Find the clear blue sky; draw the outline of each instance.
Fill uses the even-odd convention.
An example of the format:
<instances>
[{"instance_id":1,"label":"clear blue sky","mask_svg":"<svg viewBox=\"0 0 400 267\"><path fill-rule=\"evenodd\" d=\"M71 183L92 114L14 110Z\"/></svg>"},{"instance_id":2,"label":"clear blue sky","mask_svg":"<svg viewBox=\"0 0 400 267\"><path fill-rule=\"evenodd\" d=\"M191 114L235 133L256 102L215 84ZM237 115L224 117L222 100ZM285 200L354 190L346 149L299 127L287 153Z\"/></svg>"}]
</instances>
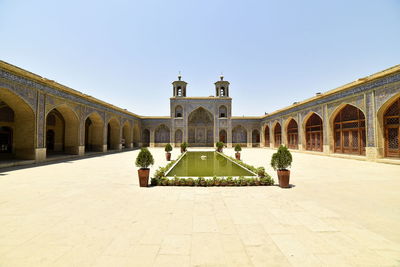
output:
<instances>
[{"instance_id":1,"label":"clear blue sky","mask_svg":"<svg viewBox=\"0 0 400 267\"><path fill-rule=\"evenodd\" d=\"M183 79L188 82L188 96L208 96L214 94L214 84L222 70L226 79L230 81L234 115L261 115L289 105L312 96L319 91L326 91L357 79L400 63L400 0L270 1L171 0L113 1L34 1L0 0L0 59L141 115L169 115L169 98L172 94L171 83L176 78L178 71L182 71Z\"/></svg>"}]
</instances>

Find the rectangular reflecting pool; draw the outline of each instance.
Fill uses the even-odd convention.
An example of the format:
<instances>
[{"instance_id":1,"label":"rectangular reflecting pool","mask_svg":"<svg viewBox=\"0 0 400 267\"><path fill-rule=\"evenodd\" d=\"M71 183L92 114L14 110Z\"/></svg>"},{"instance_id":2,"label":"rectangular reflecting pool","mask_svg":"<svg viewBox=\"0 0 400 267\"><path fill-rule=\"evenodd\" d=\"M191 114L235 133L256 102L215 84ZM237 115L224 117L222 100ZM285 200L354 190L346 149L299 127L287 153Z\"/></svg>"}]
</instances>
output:
<instances>
[{"instance_id":1,"label":"rectangular reflecting pool","mask_svg":"<svg viewBox=\"0 0 400 267\"><path fill-rule=\"evenodd\" d=\"M191 151L186 153L170 171L165 175L170 177L175 175L179 177L199 177L228 176L255 176L255 174L240 166L234 162L227 158L221 155L216 152L197 152Z\"/></svg>"}]
</instances>

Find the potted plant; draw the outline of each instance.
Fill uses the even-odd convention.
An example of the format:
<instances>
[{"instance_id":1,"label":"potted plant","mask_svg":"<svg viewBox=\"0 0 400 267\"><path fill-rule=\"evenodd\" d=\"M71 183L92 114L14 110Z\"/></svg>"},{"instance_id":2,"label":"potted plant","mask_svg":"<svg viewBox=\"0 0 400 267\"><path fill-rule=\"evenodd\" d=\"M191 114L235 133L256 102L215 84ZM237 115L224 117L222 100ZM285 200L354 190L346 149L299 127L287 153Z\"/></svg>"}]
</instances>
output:
<instances>
[{"instance_id":1,"label":"potted plant","mask_svg":"<svg viewBox=\"0 0 400 267\"><path fill-rule=\"evenodd\" d=\"M238 144L236 144L234 149L236 153L235 154L235 158L238 160L240 160L240 156L241 156L240 152L242 149L240 145Z\"/></svg>"},{"instance_id":2,"label":"potted plant","mask_svg":"<svg viewBox=\"0 0 400 267\"><path fill-rule=\"evenodd\" d=\"M184 142L180 145L181 149L181 153L185 152L187 149L188 144L185 142Z\"/></svg>"},{"instance_id":3,"label":"potted plant","mask_svg":"<svg viewBox=\"0 0 400 267\"><path fill-rule=\"evenodd\" d=\"M221 153L222 153L224 145L224 143L220 141L218 142L216 142L217 151Z\"/></svg>"},{"instance_id":4,"label":"potted plant","mask_svg":"<svg viewBox=\"0 0 400 267\"><path fill-rule=\"evenodd\" d=\"M281 145L276 153L274 153L271 159L271 165L273 169L278 171L277 172L279 182L279 186L282 188L289 188L290 172L288 169L291 165L292 161L292 156L290 152L286 146Z\"/></svg>"},{"instance_id":5,"label":"potted plant","mask_svg":"<svg viewBox=\"0 0 400 267\"><path fill-rule=\"evenodd\" d=\"M154 160L152 155L148 149L146 148L142 148L138 155L136 159L136 166L141 168L138 171L139 181L140 187L146 187L148 186L149 174L150 169L148 168L149 166L154 164Z\"/></svg>"},{"instance_id":6,"label":"potted plant","mask_svg":"<svg viewBox=\"0 0 400 267\"><path fill-rule=\"evenodd\" d=\"M171 144L167 143L169 144L166 144L165 148L166 156L166 160L169 161L171 160L171 155L170 151L171 152L173 148L172 148Z\"/></svg>"}]
</instances>

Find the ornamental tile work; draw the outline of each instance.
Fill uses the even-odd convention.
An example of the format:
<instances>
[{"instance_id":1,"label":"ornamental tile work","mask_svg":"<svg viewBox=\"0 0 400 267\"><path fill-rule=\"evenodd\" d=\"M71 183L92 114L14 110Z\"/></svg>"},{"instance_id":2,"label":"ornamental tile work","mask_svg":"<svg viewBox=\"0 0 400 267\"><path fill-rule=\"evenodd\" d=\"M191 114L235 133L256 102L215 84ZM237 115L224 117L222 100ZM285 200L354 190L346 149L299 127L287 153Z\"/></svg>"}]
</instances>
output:
<instances>
[{"instance_id":1,"label":"ornamental tile work","mask_svg":"<svg viewBox=\"0 0 400 267\"><path fill-rule=\"evenodd\" d=\"M78 132L79 142L70 142L79 144L80 148L73 148L72 151L77 151L81 154L85 153L84 149L96 146L97 151L104 151L108 144L107 123L114 117L118 122L118 128L120 135L120 145L125 144L124 137L137 146L144 144L152 146L162 145L167 141L176 146L181 142L193 141L193 145L201 145L197 137L202 138L207 137L207 146L211 146L221 139L228 147L232 146L234 129L243 129L246 134L246 143L242 135L241 142L242 146L264 146L265 125L269 126L271 144L274 139L274 126L278 121L282 128L282 143L286 144L287 140L286 125L292 117L298 124L298 142L300 151L305 150L307 145L312 146L314 142L321 140L322 144L314 144L324 148L322 154L333 154L334 142L340 142L335 136L333 124L334 116L347 104L355 106L365 114L365 135L359 134L365 141L365 146L368 147L366 158L370 159L372 154L374 160L385 157L384 136L378 136L386 131L375 127L384 127L382 122L383 110L387 107L388 103L400 97L400 65L372 75L285 108L277 112L257 117L232 117L232 100L229 95L229 82L222 79L215 83L216 96L206 97L186 97L187 83L180 79L173 82L173 95L170 99L170 116L160 117L147 117L137 115L99 100L80 92L11 65L0 61L0 89L12 93L16 99L21 99L31 107L36 118L35 123L35 130L31 133L36 141L34 148L20 147L16 144L15 151L36 150L35 154L46 153L46 146L49 141L46 130L45 117L48 112L61 105L65 105L76 113L79 121ZM306 121L313 112L322 118L322 132L318 131L311 126L306 133ZM209 122L205 125L192 114L203 109L207 114L211 114ZM92 113L97 113L101 119L101 133L98 125L85 124L87 119ZM362 145L364 140L344 140L353 145ZM126 129L122 131L123 125L129 125L130 132L127 137ZM99 143L95 140L97 135L102 136L104 140ZM41 153L36 149L44 149ZM146 136L142 136L146 129ZM66 143L62 146L71 146ZM258 131L260 138L256 137ZM132 144L126 144L129 148ZM320 140L318 134L322 135Z\"/></svg>"}]
</instances>

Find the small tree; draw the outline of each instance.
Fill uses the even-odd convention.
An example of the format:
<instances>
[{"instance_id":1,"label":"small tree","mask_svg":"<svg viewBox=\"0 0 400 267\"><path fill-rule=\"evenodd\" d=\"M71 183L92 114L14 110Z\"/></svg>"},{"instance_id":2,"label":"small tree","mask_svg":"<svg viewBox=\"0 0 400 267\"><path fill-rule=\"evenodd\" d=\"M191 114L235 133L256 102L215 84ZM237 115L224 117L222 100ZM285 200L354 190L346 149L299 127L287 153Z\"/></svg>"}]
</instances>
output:
<instances>
[{"instance_id":1,"label":"small tree","mask_svg":"<svg viewBox=\"0 0 400 267\"><path fill-rule=\"evenodd\" d=\"M142 148L138 155L136 159L136 166L141 168L144 169L148 168L149 166L154 164L154 160L152 155L150 151L146 148Z\"/></svg>"},{"instance_id":2,"label":"small tree","mask_svg":"<svg viewBox=\"0 0 400 267\"><path fill-rule=\"evenodd\" d=\"M240 145L238 144L236 144L234 148L235 152L240 152L242 149Z\"/></svg>"},{"instance_id":3,"label":"small tree","mask_svg":"<svg viewBox=\"0 0 400 267\"><path fill-rule=\"evenodd\" d=\"M274 153L271 159L271 165L274 170L287 170L287 168L291 166L292 160L292 156L290 152L286 146L281 145L276 153Z\"/></svg>"},{"instance_id":4,"label":"small tree","mask_svg":"<svg viewBox=\"0 0 400 267\"><path fill-rule=\"evenodd\" d=\"M185 142L184 142L180 145L182 152L186 151L188 144Z\"/></svg>"},{"instance_id":5,"label":"small tree","mask_svg":"<svg viewBox=\"0 0 400 267\"><path fill-rule=\"evenodd\" d=\"M167 143L169 144L166 144L165 148L165 152L169 153L170 152L174 149L172 148L171 144Z\"/></svg>"},{"instance_id":6,"label":"small tree","mask_svg":"<svg viewBox=\"0 0 400 267\"><path fill-rule=\"evenodd\" d=\"M216 142L216 147L217 147L219 151L224 147L224 143L220 141L218 142Z\"/></svg>"}]
</instances>

